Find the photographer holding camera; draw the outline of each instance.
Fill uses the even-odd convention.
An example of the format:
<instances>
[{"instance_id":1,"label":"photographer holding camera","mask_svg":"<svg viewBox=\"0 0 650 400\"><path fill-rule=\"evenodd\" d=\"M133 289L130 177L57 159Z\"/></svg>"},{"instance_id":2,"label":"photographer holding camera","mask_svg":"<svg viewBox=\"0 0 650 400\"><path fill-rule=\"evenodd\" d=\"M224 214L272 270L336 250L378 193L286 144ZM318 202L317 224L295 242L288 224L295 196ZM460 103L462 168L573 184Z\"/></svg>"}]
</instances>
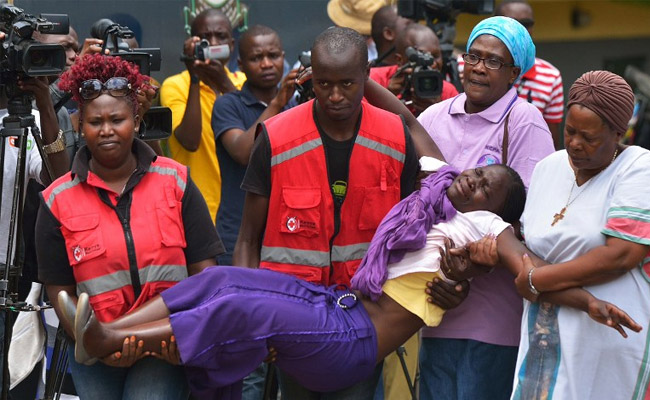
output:
<instances>
[{"instance_id":1,"label":"photographer holding camera","mask_svg":"<svg viewBox=\"0 0 650 400\"><path fill-rule=\"evenodd\" d=\"M69 168L68 156L65 151L65 142L57 121L49 91L47 78L34 71L29 63L16 64L17 55L30 55L30 46L39 46L31 36L38 25L44 21L22 13L21 9L4 4L0 8L3 19L0 29L0 41L3 45L0 51L0 60L2 64L0 86L0 129L15 128L15 119L23 122L33 123L32 129L40 129L44 152L48 159L54 179L64 174ZM14 239L12 253L16 250L16 244L21 238L15 237L22 222L20 212L16 216L16 220L12 221L12 200L18 173L24 173L25 182L30 179L34 179L40 183L47 185L52 179L45 168L33 135L34 131L23 129L23 138L26 142L25 162L23 172L17 169L20 147L18 137L6 135L2 137L4 147L1 196L0 221L0 272L4 273L7 263L16 268L15 262L16 258L7 253L10 238ZM61 56L55 60L61 63L59 70L63 69L64 61L63 49L59 46L41 48L44 62L53 60L46 58L54 54ZM6 312L3 308L0 312L0 341L4 342ZM19 22L23 25L22 38L13 35L8 38L7 33L12 31L14 24ZM39 111L33 110L30 104L33 98ZM5 349L0 351L0 364L5 356ZM7 292L14 293L17 288L9 286ZM7 118L12 121L11 126L6 126ZM4 383L0 376L0 387ZM29 76L31 71L36 76ZM30 59L26 57L21 60Z\"/></svg>"},{"instance_id":2,"label":"photographer holding camera","mask_svg":"<svg viewBox=\"0 0 650 400\"><path fill-rule=\"evenodd\" d=\"M211 124L212 111L215 99L223 94L240 89L246 79L243 73L231 73L226 65L234 47L231 22L220 10L210 8L197 15L191 26L191 37L184 42L184 56L186 71L168 78L163 83L161 89L161 104L172 109L172 134L168 141L171 158L191 168L194 179L209 207L212 221L215 220L221 197L221 177L215 147L215 139ZM222 46L227 49L227 55L223 52L223 58L202 60L195 59L195 49L202 39L207 40L212 47Z\"/></svg>"},{"instance_id":3,"label":"photographer holding camera","mask_svg":"<svg viewBox=\"0 0 650 400\"><path fill-rule=\"evenodd\" d=\"M398 65L371 68L370 78L388 89L404 102L414 115L418 115L431 105L459 94L452 84L444 80L440 71L442 67L442 57L439 40L431 29L423 25L411 23L398 35L395 43L396 51L395 58ZM419 74L422 78L418 79Z\"/></svg>"}]
</instances>

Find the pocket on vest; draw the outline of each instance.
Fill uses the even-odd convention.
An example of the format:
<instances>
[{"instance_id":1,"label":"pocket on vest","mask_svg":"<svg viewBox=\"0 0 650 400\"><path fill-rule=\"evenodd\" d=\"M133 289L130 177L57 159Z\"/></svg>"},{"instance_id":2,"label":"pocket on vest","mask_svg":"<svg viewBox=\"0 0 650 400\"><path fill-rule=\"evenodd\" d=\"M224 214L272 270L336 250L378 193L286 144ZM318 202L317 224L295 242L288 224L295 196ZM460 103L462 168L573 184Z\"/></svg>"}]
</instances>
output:
<instances>
[{"instance_id":1,"label":"pocket on vest","mask_svg":"<svg viewBox=\"0 0 650 400\"><path fill-rule=\"evenodd\" d=\"M89 301L98 318L102 322L109 322L125 314L128 309L122 289L118 289L111 292L105 293L95 296L90 297Z\"/></svg>"},{"instance_id":2,"label":"pocket on vest","mask_svg":"<svg viewBox=\"0 0 650 400\"><path fill-rule=\"evenodd\" d=\"M321 191L320 187L282 187L282 195L280 229L281 233L296 234L307 237L314 237L320 235L320 227L321 213L320 209L321 201Z\"/></svg>"},{"instance_id":3,"label":"pocket on vest","mask_svg":"<svg viewBox=\"0 0 650 400\"><path fill-rule=\"evenodd\" d=\"M186 243L184 229L182 225L182 203L174 200L173 202L164 201L156 203L155 211L158 222L159 232L161 236L161 243L166 247L179 247L186 248Z\"/></svg>"},{"instance_id":4,"label":"pocket on vest","mask_svg":"<svg viewBox=\"0 0 650 400\"><path fill-rule=\"evenodd\" d=\"M105 254L106 250L104 245L102 232L99 228L99 214L89 214L69 218L61 221L61 230L65 240L69 263L73 266L85 261L96 258Z\"/></svg>"},{"instance_id":5,"label":"pocket on vest","mask_svg":"<svg viewBox=\"0 0 650 400\"><path fill-rule=\"evenodd\" d=\"M378 186L363 188L363 197L362 206L360 210L358 228L361 230L376 230L381 221L394 205L400 201L400 177L392 166L388 162L384 161L381 167L380 177Z\"/></svg>"}]
</instances>

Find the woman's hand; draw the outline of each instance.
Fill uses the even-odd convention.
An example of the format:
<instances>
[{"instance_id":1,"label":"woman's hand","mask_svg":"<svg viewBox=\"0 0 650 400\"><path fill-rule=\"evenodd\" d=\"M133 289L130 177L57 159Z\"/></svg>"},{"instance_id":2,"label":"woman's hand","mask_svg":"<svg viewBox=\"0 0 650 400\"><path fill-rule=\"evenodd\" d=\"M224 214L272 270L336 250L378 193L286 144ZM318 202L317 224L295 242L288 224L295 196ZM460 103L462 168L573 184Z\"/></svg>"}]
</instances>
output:
<instances>
[{"instance_id":1,"label":"woman's hand","mask_svg":"<svg viewBox=\"0 0 650 400\"><path fill-rule=\"evenodd\" d=\"M141 359L150 355L150 353L144 351L144 342L141 340L137 341L135 336L125 338L123 345L122 352L118 351L100 360L105 364L114 367L130 367Z\"/></svg>"},{"instance_id":2,"label":"woman's hand","mask_svg":"<svg viewBox=\"0 0 650 400\"><path fill-rule=\"evenodd\" d=\"M470 261L478 266L490 267L491 268L497 265L499 261L497 246L496 235L492 234L488 234L478 241L473 242L467 245L466 248L469 253Z\"/></svg>"},{"instance_id":3,"label":"woman's hand","mask_svg":"<svg viewBox=\"0 0 650 400\"><path fill-rule=\"evenodd\" d=\"M460 281L466 280L480 274L489 272L489 268L472 262L470 252L468 247L456 248L452 239L444 238L445 247L444 251L440 249L441 260L440 261L440 269L445 276L451 280ZM475 245L475 251L482 251L475 254L476 259L483 260L491 260L492 256L490 253L492 247L484 243Z\"/></svg>"},{"instance_id":4,"label":"woman's hand","mask_svg":"<svg viewBox=\"0 0 650 400\"><path fill-rule=\"evenodd\" d=\"M595 321L613 328L617 330L624 338L628 337L627 333L623 330L623 326L635 332L640 332L643 328L625 312L616 306L608 302L604 301L592 296L588 305L588 314Z\"/></svg>"},{"instance_id":5,"label":"woman's hand","mask_svg":"<svg viewBox=\"0 0 650 400\"><path fill-rule=\"evenodd\" d=\"M165 361L173 365L180 365L181 361L180 358L180 354L176 343L175 336L172 335L169 340L169 346L166 341L161 341L161 350L160 354L156 353L151 353L151 355L155 357Z\"/></svg>"},{"instance_id":6,"label":"woman's hand","mask_svg":"<svg viewBox=\"0 0 650 400\"><path fill-rule=\"evenodd\" d=\"M522 268L517 276L516 275L515 282L516 288L519 295L531 302L536 302L538 298L539 294L534 294L531 290L529 278L530 271L534 269L535 267L533 263L528 254L524 254L522 258L523 262Z\"/></svg>"}]
</instances>

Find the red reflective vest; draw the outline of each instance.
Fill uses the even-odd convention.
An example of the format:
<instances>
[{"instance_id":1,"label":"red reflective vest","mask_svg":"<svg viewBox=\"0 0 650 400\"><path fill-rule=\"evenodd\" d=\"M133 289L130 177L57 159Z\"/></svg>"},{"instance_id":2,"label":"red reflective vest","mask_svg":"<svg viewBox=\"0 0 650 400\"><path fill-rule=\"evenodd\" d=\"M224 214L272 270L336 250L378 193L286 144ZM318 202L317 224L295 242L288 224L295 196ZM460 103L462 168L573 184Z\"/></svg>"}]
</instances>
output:
<instances>
[{"instance_id":1,"label":"red reflective vest","mask_svg":"<svg viewBox=\"0 0 650 400\"><path fill-rule=\"evenodd\" d=\"M187 184L187 167L165 157L157 157L132 190L129 219L121 220L114 208L103 201L98 194L97 188L110 190L100 178L88 171L87 181L81 181L78 175L67 174L57 180L43 192L45 204L60 223L68 257L77 285L77 293L87 292L98 320L108 322L130 311L188 276L184 251L186 244L181 208L181 201ZM141 294L136 300L131 276L137 272L141 286Z\"/></svg>"},{"instance_id":2,"label":"red reflective vest","mask_svg":"<svg viewBox=\"0 0 650 400\"><path fill-rule=\"evenodd\" d=\"M340 229L336 234L333 191L329 182L325 153L320 134L313 117L313 100L267 120L264 124L269 137L271 149L271 191L265 232L261 253L260 267L291 274L304 280L323 285L340 284L348 285L366 251L380 221L400 199L400 180L405 158L405 139L404 124L400 117L363 102L361 122L349 161L349 175L345 197L340 212Z\"/></svg>"}]
</instances>

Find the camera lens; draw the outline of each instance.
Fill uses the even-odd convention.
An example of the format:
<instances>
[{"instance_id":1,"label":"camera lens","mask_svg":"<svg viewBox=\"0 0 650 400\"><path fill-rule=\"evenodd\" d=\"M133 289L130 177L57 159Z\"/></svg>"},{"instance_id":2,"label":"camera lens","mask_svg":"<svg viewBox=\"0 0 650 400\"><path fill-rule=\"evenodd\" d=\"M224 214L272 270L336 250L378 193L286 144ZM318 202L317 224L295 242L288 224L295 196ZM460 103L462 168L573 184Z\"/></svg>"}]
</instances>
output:
<instances>
[{"instance_id":1,"label":"camera lens","mask_svg":"<svg viewBox=\"0 0 650 400\"><path fill-rule=\"evenodd\" d=\"M38 50L36 51L32 51L29 55L30 65L40 67L47 65L48 59L49 58L47 52Z\"/></svg>"}]
</instances>

